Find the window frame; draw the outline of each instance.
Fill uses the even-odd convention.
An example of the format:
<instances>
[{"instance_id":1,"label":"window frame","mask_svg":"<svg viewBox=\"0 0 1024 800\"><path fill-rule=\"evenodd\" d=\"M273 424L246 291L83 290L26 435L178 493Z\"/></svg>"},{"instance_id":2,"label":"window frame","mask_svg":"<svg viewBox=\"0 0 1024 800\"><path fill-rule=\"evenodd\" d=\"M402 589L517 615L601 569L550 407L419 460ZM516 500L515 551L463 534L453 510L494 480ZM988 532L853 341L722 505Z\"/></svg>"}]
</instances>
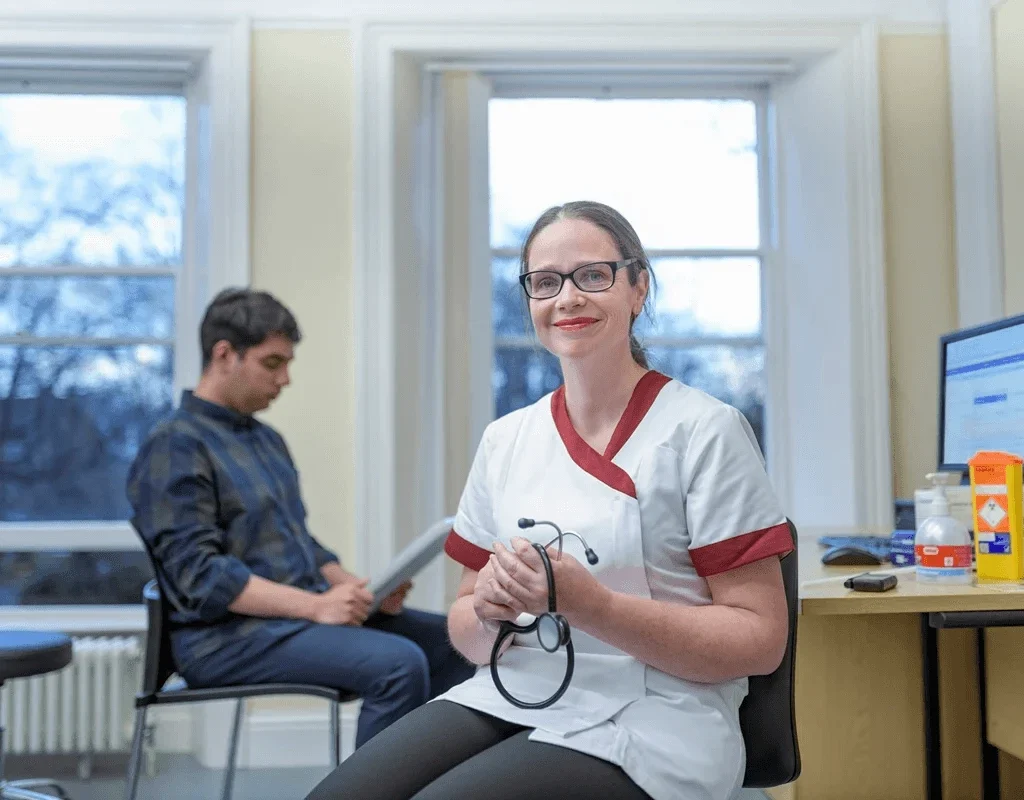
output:
<instances>
[{"instance_id":1,"label":"window frame","mask_svg":"<svg viewBox=\"0 0 1024 800\"><path fill-rule=\"evenodd\" d=\"M174 88L187 99L185 202L180 267L96 268L13 268L0 275L105 274L175 274L175 313L173 402L176 406L182 387L195 384L200 372L197 332L202 311L209 299L224 286L249 284L249 25L245 19L231 22L199 20L186 27L177 22L133 22L125 20L99 26L72 23L55 29L43 22L12 26L0 32L0 91L17 91L40 92L101 93L135 95L167 92ZM128 521L86 521L78 522L0 523L0 540L8 551L67 550L142 550L142 545ZM82 630L118 630L145 627L139 606L11 606L0 609L0 624L20 624L16 620L31 619L35 626L66 630L69 624L80 624Z\"/></svg>"},{"instance_id":2,"label":"window frame","mask_svg":"<svg viewBox=\"0 0 1024 800\"><path fill-rule=\"evenodd\" d=\"M769 92L762 80L739 82L719 79L712 74L673 77L669 80L645 80L641 83L627 73L587 74L565 77L532 72L502 73L492 80L490 99L576 98L606 100L650 99L681 100L717 99L746 100L754 103L757 144L759 219L759 247L752 248L646 248L651 262L661 258L719 259L750 258L759 261L761 334L754 336L645 337L644 346L678 349L703 346L760 347L765 354L765 451L771 450L770 441L780 439L779 432L772 432L778 423L771 409L771 383L773 370L784 368L782 363L769 363L766 331L768 282L767 267L777 261L777 249L772 235L776 214L771 192L772 158L769 122ZM488 387L494 366L494 354L499 347L533 349L541 346L529 332L522 336L498 336L492 329L491 372L488 376ZM490 246L490 274L493 281L493 261L497 258L518 259L520 248ZM495 396L491 388L491 420L495 415ZM483 391L482 381L475 391Z\"/></svg>"},{"instance_id":3,"label":"window frame","mask_svg":"<svg viewBox=\"0 0 1024 800\"><path fill-rule=\"evenodd\" d=\"M430 79L448 71L474 77L517 61L530 67L595 72L595 64L636 74L649 64L764 80L773 95L769 126L779 165L769 177L780 213L771 237L780 244L779 261L765 267L780 283L769 282L764 325L769 359L783 359L788 373L780 385L772 371L770 393L784 437L770 442L772 478L783 504L801 527L891 525L892 485L879 87L878 8L839 19L826 10L778 25L754 24L726 13L699 20L682 14L657 20L561 20L555 25L522 15L500 20L447 20L413 26L394 20L367 20L357 26L355 132L354 298L357 475L355 521L358 568L370 572L385 568L409 530L416 530L450 509L437 476L450 463L464 463L465 453L444 453L446 419L436 399L443 394L444 354L437 345L446 312L438 261L446 234L439 210L444 184L437 170L445 140ZM415 307L392 288L410 281L409 265L419 266L412 283L422 288ZM488 257L471 232L457 243L475 264ZM474 174L487 172L470 135L465 166ZM468 181L468 219L479 217L479 180ZM474 369L486 330L469 341L469 363ZM478 409L471 405L465 426L476 444ZM469 308L491 301L478 287L470 289ZM423 369L405 370L418 350L426 351ZM827 292L828 314L814 304L813 292ZM423 227L404 223L422 213ZM425 443L408 453L409 441Z\"/></svg>"}]
</instances>

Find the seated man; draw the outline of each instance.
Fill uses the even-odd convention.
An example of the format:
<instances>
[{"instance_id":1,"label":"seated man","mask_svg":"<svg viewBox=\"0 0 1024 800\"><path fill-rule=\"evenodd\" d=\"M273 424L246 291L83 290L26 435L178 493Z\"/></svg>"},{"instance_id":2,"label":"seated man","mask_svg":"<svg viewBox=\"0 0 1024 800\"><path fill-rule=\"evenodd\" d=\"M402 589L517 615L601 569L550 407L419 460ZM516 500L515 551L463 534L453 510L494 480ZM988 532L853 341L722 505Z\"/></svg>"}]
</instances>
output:
<instances>
[{"instance_id":1,"label":"seated man","mask_svg":"<svg viewBox=\"0 0 1024 800\"><path fill-rule=\"evenodd\" d=\"M470 676L474 670L448 643L445 616L402 608L408 584L383 601L380 612L367 616L372 597L363 580L343 569L336 555L319 544L307 530L297 471L281 435L251 415L268 407L289 382L288 368L301 335L293 315L270 294L248 290L227 290L216 297L205 313L200 332L204 371L194 392L185 391L179 408L166 420L157 425L139 451L128 477L128 495L134 510L133 522L151 553L170 608L171 646L179 672L192 687L275 682L307 683L352 691L363 697L356 739L357 748L409 711Z\"/></svg>"}]
</instances>

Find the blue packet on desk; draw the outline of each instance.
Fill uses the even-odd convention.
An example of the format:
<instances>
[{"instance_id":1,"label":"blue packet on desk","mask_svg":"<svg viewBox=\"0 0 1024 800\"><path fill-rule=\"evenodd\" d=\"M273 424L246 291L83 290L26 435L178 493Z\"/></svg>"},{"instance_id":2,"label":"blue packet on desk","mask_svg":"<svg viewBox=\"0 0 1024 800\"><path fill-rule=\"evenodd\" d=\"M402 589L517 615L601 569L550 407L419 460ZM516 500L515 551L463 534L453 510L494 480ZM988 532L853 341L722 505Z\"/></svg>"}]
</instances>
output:
<instances>
[{"instance_id":1,"label":"blue packet on desk","mask_svg":"<svg viewBox=\"0 0 1024 800\"><path fill-rule=\"evenodd\" d=\"M890 540L890 560L894 566L911 566L915 564L915 557L914 542L916 531L912 530L897 529L893 533Z\"/></svg>"}]
</instances>

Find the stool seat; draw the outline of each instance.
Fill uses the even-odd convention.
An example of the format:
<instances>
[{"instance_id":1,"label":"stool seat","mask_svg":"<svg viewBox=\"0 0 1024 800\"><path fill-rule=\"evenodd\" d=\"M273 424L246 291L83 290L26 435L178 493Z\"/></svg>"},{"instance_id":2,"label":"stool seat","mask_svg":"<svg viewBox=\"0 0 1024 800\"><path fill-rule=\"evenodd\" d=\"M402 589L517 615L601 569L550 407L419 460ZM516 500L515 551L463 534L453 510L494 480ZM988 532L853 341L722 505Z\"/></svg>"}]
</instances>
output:
<instances>
[{"instance_id":1,"label":"stool seat","mask_svg":"<svg viewBox=\"0 0 1024 800\"><path fill-rule=\"evenodd\" d=\"M73 645L70 637L62 633L23 631L0 631L0 685L9 679L39 675L61 669L71 662L73 654Z\"/></svg>"}]
</instances>

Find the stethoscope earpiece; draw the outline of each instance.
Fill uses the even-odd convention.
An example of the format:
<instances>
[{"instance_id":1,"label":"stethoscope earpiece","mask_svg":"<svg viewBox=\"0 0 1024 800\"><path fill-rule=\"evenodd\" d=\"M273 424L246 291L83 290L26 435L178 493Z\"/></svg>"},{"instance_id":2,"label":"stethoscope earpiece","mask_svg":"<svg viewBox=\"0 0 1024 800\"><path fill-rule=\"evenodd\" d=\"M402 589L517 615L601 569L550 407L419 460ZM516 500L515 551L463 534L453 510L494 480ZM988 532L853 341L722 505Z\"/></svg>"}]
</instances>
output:
<instances>
[{"instance_id":1,"label":"stethoscope earpiece","mask_svg":"<svg viewBox=\"0 0 1024 800\"><path fill-rule=\"evenodd\" d=\"M574 531L566 531L563 533L559 527L551 522L541 521L539 522L530 518L520 518L517 522L518 528L523 529L533 527L539 524L553 526L557 532L557 536L547 543L544 547L548 547L557 541L559 545L559 555L561 555L562 549L562 539L568 535L577 539L583 544L585 556L588 563L593 566L599 562L599 558L593 549L592 550L582 536Z\"/></svg>"}]
</instances>

